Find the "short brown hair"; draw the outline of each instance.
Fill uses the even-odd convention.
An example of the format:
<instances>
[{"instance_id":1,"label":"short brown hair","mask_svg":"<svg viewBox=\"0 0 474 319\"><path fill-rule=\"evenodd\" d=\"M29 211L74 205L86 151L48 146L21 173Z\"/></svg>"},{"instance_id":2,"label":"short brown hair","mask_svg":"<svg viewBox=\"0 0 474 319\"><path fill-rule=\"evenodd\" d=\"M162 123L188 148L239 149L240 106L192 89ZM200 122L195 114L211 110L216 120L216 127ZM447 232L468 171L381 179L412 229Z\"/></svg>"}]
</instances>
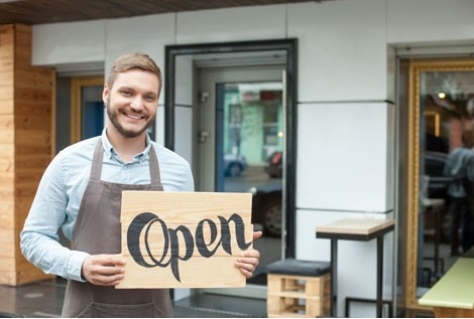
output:
<instances>
[{"instance_id":1,"label":"short brown hair","mask_svg":"<svg viewBox=\"0 0 474 319\"><path fill-rule=\"evenodd\" d=\"M158 88L158 96L161 90L162 84L162 77L160 68L156 64L147 54L139 53L128 53L118 57L114 62L107 80L107 85L112 88L118 74L134 69L137 69L149 72L155 74L158 78L159 85Z\"/></svg>"},{"instance_id":2,"label":"short brown hair","mask_svg":"<svg viewBox=\"0 0 474 319\"><path fill-rule=\"evenodd\" d=\"M474 146L474 130L472 129L467 129L462 132L461 140L464 145L470 148L473 146Z\"/></svg>"}]
</instances>

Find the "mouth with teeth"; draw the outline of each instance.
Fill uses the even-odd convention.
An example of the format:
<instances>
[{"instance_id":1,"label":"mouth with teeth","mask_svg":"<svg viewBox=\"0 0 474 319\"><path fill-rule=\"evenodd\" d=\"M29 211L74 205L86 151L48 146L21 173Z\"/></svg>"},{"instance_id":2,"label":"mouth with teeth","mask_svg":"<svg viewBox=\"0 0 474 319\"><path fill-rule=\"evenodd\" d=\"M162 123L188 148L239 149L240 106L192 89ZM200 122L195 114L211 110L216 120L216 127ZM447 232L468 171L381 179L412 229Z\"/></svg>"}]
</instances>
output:
<instances>
[{"instance_id":1,"label":"mouth with teeth","mask_svg":"<svg viewBox=\"0 0 474 319\"><path fill-rule=\"evenodd\" d=\"M115 112L110 105L108 100L106 104L107 112L108 116L112 125L119 133L125 137L132 138L136 137L143 133L147 128L149 123L153 120L148 112L135 112L132 110L125 108L116 108Z\"/></svg>"},{"instance_id":2,"label":"mouth with teeth","mask_svg":"<svg viewBox=\"0 0 474 319\"><path fill-rule=\"evenodd\" d=\"M123 112L122 114L126 116L128 118L134 120L138 120L143 119L146 117L142 115L140 115L127 113Z\"/></svg>"}]
</instances>

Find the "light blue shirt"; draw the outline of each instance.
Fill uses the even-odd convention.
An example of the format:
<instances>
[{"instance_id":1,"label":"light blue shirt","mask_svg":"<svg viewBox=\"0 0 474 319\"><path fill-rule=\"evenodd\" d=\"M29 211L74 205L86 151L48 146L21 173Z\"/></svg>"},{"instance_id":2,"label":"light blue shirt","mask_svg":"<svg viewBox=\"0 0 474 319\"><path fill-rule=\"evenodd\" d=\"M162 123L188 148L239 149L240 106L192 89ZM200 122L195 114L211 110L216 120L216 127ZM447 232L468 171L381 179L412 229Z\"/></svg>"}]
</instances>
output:
<instances>
[{"instance_id":1,"label":"light blue shirt","mask_svg":"<svg viewBox=\"0 0 474 319\"><path fill-rule=\"evenodd\" d=\"M445 164L443 172L444 175L453 178L453 182L449 185L448 190L448 194L453 197L459 198L463 198L467 196L463 183L463 179L468 179L472 182L474 178L474 152L470 149L462 146L450 153Z\"/></svg>"},{"instance_id":2,"label":"light blue shirt","mask_svg":"<svg viewBox=\"0 0 474 319\"><path fill-rule=\"evenodd\" d=\"M124 163L110 143L104 130L101 136L85 140L70 146L61 151L52 161L44 173L21 234L21 248L25 258L45 272L57 275L67 279L84 281L81 277L81 270L83 262L89 254L84 252L72 250L60 244L57 230L61 228L65 237L71 240L82 198L90 177L91 166L95 147L100 137L104 146L104 153L101 176L101 180L109 182L125 184L150 184L149 153L150 147L154 147L158 158L161 180L165 191L194 191L194 183L192 173L188 162L175 153L152 141L147 137L147 147L142 153L138 154L128 163Z\"/></svg>"}]
</instances>

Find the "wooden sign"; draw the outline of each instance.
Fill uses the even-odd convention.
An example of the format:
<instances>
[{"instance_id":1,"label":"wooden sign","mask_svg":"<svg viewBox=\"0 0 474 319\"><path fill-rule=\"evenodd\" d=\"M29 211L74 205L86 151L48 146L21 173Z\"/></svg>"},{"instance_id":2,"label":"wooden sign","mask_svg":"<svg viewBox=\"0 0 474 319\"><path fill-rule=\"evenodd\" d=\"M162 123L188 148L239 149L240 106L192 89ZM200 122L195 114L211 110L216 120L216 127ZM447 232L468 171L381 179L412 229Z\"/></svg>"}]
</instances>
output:
<instances>
[{"instance_id":1,"label":"wooden sign","mask_svg":"<svg viewBox=\"0 0 474 319\"><path fill-rule=\"evenodd\" d=\"M119 289L140 288L176 288L241 287L246 285L246 278L234 265L236 259L244 251L252 247L253 239L253 227L251 223L251 207L252 195L248 193L167 192L157 191L123 191L121 211L122 237L122 254L126 260L124 279L115 287Z\"/></svg>"}]
</instances>

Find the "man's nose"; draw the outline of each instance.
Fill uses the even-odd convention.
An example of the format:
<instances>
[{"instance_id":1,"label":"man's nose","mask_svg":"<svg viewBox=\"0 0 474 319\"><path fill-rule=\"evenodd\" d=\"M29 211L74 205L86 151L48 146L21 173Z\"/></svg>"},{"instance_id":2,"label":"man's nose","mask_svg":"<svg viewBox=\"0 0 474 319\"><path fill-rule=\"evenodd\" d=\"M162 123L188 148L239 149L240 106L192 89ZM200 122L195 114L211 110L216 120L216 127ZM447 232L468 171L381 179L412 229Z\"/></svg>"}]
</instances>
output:
<instances>
[{"instance_id":1,"label":"man's nose","mask_svg":"<svg viewBox=\"0 0 474 319\"><path fill-rule=\"evenodd\" d=\"M130 104L131 108L135 110L142 109L143 105L143 100L141 96L135 96Z\"/></svg>"}]
</instances>

